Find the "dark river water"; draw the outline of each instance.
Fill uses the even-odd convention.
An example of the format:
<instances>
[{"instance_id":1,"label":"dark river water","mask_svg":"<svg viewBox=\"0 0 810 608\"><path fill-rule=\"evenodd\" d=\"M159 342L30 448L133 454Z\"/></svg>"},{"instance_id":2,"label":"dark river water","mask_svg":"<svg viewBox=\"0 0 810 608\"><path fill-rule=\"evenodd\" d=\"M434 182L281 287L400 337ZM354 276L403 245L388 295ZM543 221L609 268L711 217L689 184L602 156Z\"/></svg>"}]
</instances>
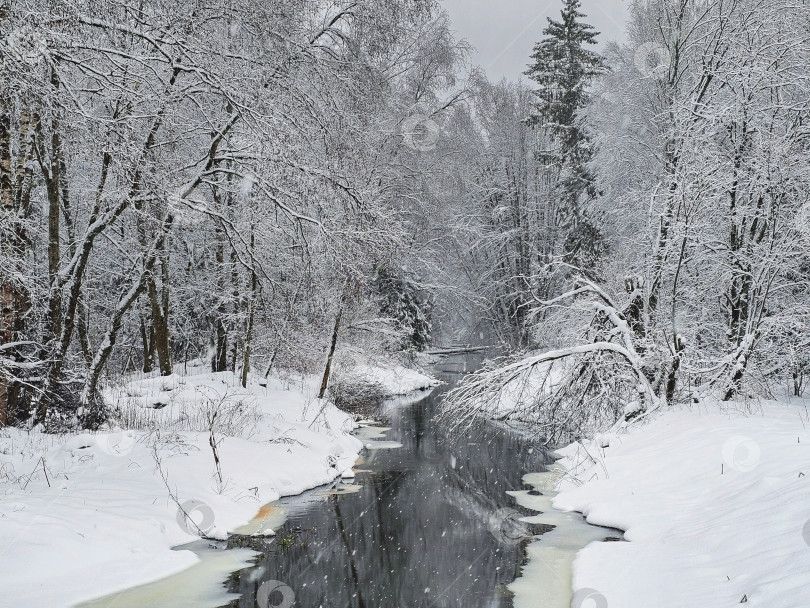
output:
<instances>
[{"instance_id":1,"label":"dark river water","mask_svg":"<svg viewBox=\"0 0 810 608\"><path fill-rule=\"evenodd\" d=\"M499 429L483 429L468 440L448 444L433 419L444 393L464 375L469 359L456 358L438 365L438 376L447 383L415 403L386 405L376 417L389 430L382 439L403 444L400 448L367 450L353 483L362 486L358 492L326 496L314 492L279 502L288 509L287 521L266 546L254 547L263 553L254 567L234 574L227 583L229 591L242 595L229 606L244 608L259 608L296 606L306 608L508 607L513 604L506 586L516 578L525 559L525 543L518 542L524 532L508 529L514 523L503 520L516 506L506 491L527 489L520 480L525 473L543 471L549 459L545 451L525 437Z\"/></svg>"}]
</instances>

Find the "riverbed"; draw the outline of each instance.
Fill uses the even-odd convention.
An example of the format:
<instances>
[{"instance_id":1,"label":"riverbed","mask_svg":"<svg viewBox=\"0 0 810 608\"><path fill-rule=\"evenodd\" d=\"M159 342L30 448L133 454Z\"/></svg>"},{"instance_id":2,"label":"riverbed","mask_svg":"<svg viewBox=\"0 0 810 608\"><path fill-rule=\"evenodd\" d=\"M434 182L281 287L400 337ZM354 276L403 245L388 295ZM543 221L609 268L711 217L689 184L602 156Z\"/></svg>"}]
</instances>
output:
<instances>
[{"instance_id":1,"label":"riverbed","mask_svg":"<svg viewBox=\"0 0 810 608\"><path fill-rule=\"evenodd\" d=\"M186 547L197 551L202 561L196 573L187 573L87 604L94 607L159 606L304 607L376 608L389 607L472 607L571 606L571 563L577 550L590 542L616 536L616 532L586 525L579 514L555 512L550 506L555 472L550 453L532 440L531 435L484 424L468 437L449 442L434 419L444 394L477 364L473 358L453 357L436 366L435 373L445 384L435 390L385 403L370 421L364 421L357 434L367 447L350 474L335 483L268 505L254 521L225 543L199 543Z\"/></svg>"}]
</instances>

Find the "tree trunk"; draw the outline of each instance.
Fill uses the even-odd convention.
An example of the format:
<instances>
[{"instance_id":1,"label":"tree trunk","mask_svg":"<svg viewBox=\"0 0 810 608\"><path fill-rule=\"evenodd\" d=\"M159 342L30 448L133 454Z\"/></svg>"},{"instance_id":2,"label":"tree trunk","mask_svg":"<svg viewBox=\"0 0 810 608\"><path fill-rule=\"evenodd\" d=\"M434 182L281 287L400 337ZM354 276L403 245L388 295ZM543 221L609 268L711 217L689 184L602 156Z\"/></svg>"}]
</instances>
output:
<instances>
[{"instance_id":1,"label":"tree trunk","mask_svg":"<svg viewBox=\"0 0 810 608\"><path fill-rule=\"evenodd\" d=\"M331 344L321 385L319 394L319 398L323 398L327 389L331 370L332 362L337 343L341 319L343 312L342 306L336 317L332 337Z\"/></svg>"},{"instance_id":2,"label":"tree trunk","mask_svg":"<svg viewBox=\"0 0 810 608\"><path fill-rule=\"evenodd\" d=\"M148 325L142 313L140 320L140 331L142 344L143 358L143 373L150 373L154 368L155 348L154 331L154 327L150 322Z\"/></svg>"},{"instance_id":3,"label":"tree trunk","mask_svg":"<svg viewBox=\"0 0 810 608\"><path fill-rule=\"evenodd\" d=\"M250 301L248 305L248 317L246 326L244 352L242 372L242 386L246 389L250 365L251 343L253 330L255 309L258 283L255 269L251 269L251 292ZM255 244L255 236L251 233L251 251L253 251Z\"/></svg>"},{"instance_id":4,"label":"tree trunk","mask_svg":"<svg viewBox=\"0 0 810 608\"><path fill-rule=\"evenodd\" d=\"M11 114L4 102L0 102L0 213L6 220L6 231L0 235L0 255L4 272L0 276L0 346L18 341L24 330L24 320L29 301L23 287L14 280L14 272L21 269L27 247L22 221L30 206L30 179L26 179L31 173L29 165L34 153L34 137L39 118L26 109L21 110L19 118L19 148L16 164L12 167ZM20 406L21 387L8 367L0 365L0 425L11 424ZM3 358L10 362L21 362L22 356L18 348L8 348L3 351Z\"/></svg>"},{"instance_id":5,"label":"tree trunk","mask_svg":"<svg viewBox=\"0 0 810 608\"><path fill-rule=\"evenodd\" d=\"M147 288L149 300L151 306L152 320L152 324L154 332L154 342L161 376L167 376L172 374L172 367L170 343L170 335L168 321L168 310L163 308L163 302L164 300L158 292L156 283L153 277L147 278Z\"/></svg>"},{"instance_id":6,"label":"tree trunk","mask_svg":"<svg viewBox=\"0 0 810 608\"><path fill-rule=\"evenodd\" d=\"M90 340L88 326L88 316L86 308L86 305L83 300L79 300L79 309L76 322L79 339L80 348L83 356L88 367L92 364L93 358L90 345Z\"/></svg>"},{"instance_id":7,"label":"tree trunk","mask_svg":"<svg viewBox=\"0 0 810 608\"><path fill-rule=\"evenodd\" d=\"M227 356L228 346L227 331L221 316L218 316L215 321L215 326L214 347L215 349L212 361L212 372L222 372L227 370ZM224 311L219 310L218 313L224 313Z\"/></svg>"},{"instance_id":8,"label":"tree trunk","mask_svg":"<svg viewBox=\"0 0 810 608\"><path fill-rule=\"evenodd\" d=\"M58 276L60 268L60 217L61 209L60 200L62 163L60 162L61 146L58 121L54 119L52 125L52 156L51 169L46 180L46 186L48 202L48 260L49 294L48 319L45 343L49 352L61 334L62 313L61 308L61 290L58 284Z\"/></svg>"},{"instance_id":9,"label":"tree trunk","mask_svg":"<svg viewBox=\"0 0 810 608\"><path fill-rule=\"evenodd\" d=\"M14 293L9 282L5 279L0 287L0 346L14 341L13 334L15 303ZM14 406L13 399L13 381L4 369L0 369L0 427L8 425L11 417L10 413Z\"/></svg>"},{"instance_id":10,"label":"tree trunk","mask_svg":"<svg viewBox=\"0 0 810 608\"><path fill-rule=\"evenodd\" d=\"M214 322L214 350L211 365L213 372L223 372L227 370L228 337L224 319L226 311L223 299L226 289L224 244L222 238L222 228L218 223L215 229L216 240L215 249L215 261L217 273L217 292L219 296L219 301L216 308ZM214 189L214 196L219 205L218 191Z\"/></svg>"},{"instance_id":11,"label":"tree trunk","mask_svg":"<svg viewBox=\"0 0 810 608\"><path fill-rule=\"evenodd\" d=\"M236 321L239 317L241 312L238 261L236 257L236 252L231 250L231 278L232 288L234 328L234 338L232 342L230 356L230 370L235 374L237 370L238 352L239 341L237 337L236 325Z\"/></svg>"},{"instance_id":12,"label":"tree trunk","mask_svg":"<svg viewBox=\"0 0 810 608\"><path fill-rule=\"evenodd\" d=\"M3 112L0 116L0 209L4 217L12 218L16 212L12 184L10 117L3 107ZM10 276L1 276L0 281L0 345L9 343L14 341L13 330L15 323L15 289ZM10 411L13 406L12 401L12 380L4 370L0 369L0 425L7 425L10 420ZM4 260L4 266L8 267L7 260L13 257L13 251L10 234L2 234L0 238L0 255Z\"/></svg>"},{"instance_id":13,"label":"tree trunk","mask_svg":"<svg viewBox=\"0 0 810 608\"><path fill-rule=\"evenodd\" d=\"M154 347L157 354L159 367L161 376L167 376L173 373L169 319L169 260L161 241L160 250L154 254L160 258L161 279L159 288L153 272L148 273L146 280L147 293L151 309L152 323L154 334Z\"/></svg>"},{"instance_id":14,"label":"tree trunk","mask_svg":"<svg viewBox=\"0 0 810 608\"><path fill-rule=\"evenodd\" d=\"M673 341L675 350L668 374L665 392L666 403L670 404L673 402L677 384L678 372L680 368L684 346L681 340L676 336Z\"/></svg>"},{"instance_id":15,"label":"tree trunk","mask_svg":"<svg viewBox=\"0 0 810 608\"><path fill-rule=\"evenodd\" d=\"M51 121L51 137L50 168L46 167L44 157L39 159L45 179L48 202L48 270L49 284L48 307L48 319L46 327L44 359L50 356L61 335L62 312L61 291L58 281L60 268L60 222L62 203L59 197L63 194L67 197L66 177L63 173L65 169L62 147L59 118L55 115ZM59 89L59 76L52 66L50 79L55 91ZM70 205L67 201L63 205L69 209Z\"/></svg>"},{"instance_id":16,"label":"tree trunk","mask_svg":"<svg viewBox=\"0 0 810 608\"><path fill-rule=\"evenodd\" d=\"M143 291L144 287L144 275L141 275L127 293L120 298L112 317L110 325L94 358L89 371L81 397L81 404L85 411L80 412L85 426L93 427L104 418L100 410L102 406L95 401L101 374L116 342L117 335L122 325L125 314ZM148 268L145 273L149 272Z\"/></svg>"}]
</instances>

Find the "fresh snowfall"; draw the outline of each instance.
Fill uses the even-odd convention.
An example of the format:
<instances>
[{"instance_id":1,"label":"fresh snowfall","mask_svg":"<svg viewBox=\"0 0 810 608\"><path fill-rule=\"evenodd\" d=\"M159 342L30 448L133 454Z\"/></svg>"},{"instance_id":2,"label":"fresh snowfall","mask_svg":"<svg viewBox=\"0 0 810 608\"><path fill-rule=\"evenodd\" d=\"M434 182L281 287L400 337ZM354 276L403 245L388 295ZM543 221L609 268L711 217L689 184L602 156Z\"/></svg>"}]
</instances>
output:
<instances>
[{"instance_id":1,"label":"fresh snowfall","mask_svg":"<svg viewBox=\"0 0 810 608\"><path fill-rule=\"evenodd\" d=\"M810 595L810 0L0 0L0 608L676 608L806 608Z\"/></svg>"},{"instance_id":2,"label":"fresh snowfall","mask_svg":"<svg viewBox=\"0 0 810 608\"><path fill-rule=\"evenodd\" d=\"M170 550L198 538L223 539L251 522L264 504L348 477L364 443L350 434L357 426L354 418L315 396L317 377L267 381L251 377L246 389L231 372L209 373L191 367L186 375L159 376L131 381L107 395L133 427L161 429L152 431L113 429L56 436L36 431L3 430L0 434L0 466L3 495L0 504L0 585L3 607L68 606L172 575L193 566L199 560L191 550ZM363 366L357 370L358 377L372 378L393 397L435 385L435 379L407 368ZM216 577L205 600L215 606L229 600ZM247 533L272 536L274 530L259 523ZM226 564L232 571L247 564L233 558ZM216 445L217 463L210 442Z\"/></svg>"}]
</instances>

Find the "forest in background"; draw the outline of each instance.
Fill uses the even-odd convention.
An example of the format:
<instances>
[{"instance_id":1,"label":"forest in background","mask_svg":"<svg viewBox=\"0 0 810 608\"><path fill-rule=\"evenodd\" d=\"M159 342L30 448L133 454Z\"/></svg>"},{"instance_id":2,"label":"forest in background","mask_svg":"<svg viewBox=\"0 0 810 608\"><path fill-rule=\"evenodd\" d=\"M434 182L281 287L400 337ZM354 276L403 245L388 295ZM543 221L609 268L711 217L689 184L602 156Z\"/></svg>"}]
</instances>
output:
<instances>
[{"instance_id":1,"label":"forest in background","mask_svg":"<svg viewBox=\"0 0 810 608\"><path fill-rule=\"evenodd\" d=\"M533 388L523 406L505 415L551 428L590 430L674 402L803 391L807 371L810 226L807 125L810 109L808 6L785 0L637 0L630 5L629 43L592 52L596 35L576 0L564 0L560 17L550 21L527 64L530 83L490 82L467 62L467 45L454 39L440 5L430 0L314 0L143 2L3 1L0 13L0 424L43 423L49 428L98 426L109 414L99 388L137 371L168 375L185 361L205 358L213 371L320 373L333 351L340 365L365 354L422 351L435 335L497 340L513 357L488 366L457 392L456 403L471 419L490 409L516 378Z\"/></svg>"},{"instance_id":2,"label":"forest in background","mask_svg":"<svg viewBox=\"0 0 810 608\"><path fill-rule=\"evenodd\" d=\"M171 374L175 366L191 359L210 358L212 370L267 373L274 367L305 374L322 367L333 333L341 332L341 343L379 350L425 344L430 299L416 277L430 257L421 255L427 203L421 197L419 146L402 138L403 123L424 112L438 112L455 102L456 62L460 54L435 3L418 1L340 3L319 1L223 2L56 2L4 2L0 16L3 95L0 111L0 164L2 191L0 423L64 421L93 427L106 417L99 384L136 371Z\"/></svg>"},{"instance_id":3,"label":"forest in background","mask_svg":"<svg viewBox=\"0 0 810 608\"><path fill-rule=\"evenodd\" d=\"M590 30L576 0L565 0L561 21L550 23L528 75L540 86L529 96L524 114L536 117L529 136L542 138L521 151L509 137L511 152L489 191L494 194L486 250L503 268L487 284L492 300L525 312L502 318L526 317L528 323L505 324L527 333L528 352L487 367L452 395L449 406L459 427L483 415L532 422L549 441L590 433L639 417L668 404L742 400L803 394L808 373L808 284L810 231L808 165L808 25L810 17L806 3L747 0L639 0L630 4L627 45L609 44L598 67L586 52ZM559 107L574 100L575 116L566 123ZM545 218L549 238L537 238L536 218ZM525 271L506 269L507 260L523 260ZM554 205L568 204L561 215Z\"/></svg>"}]
</instances>

